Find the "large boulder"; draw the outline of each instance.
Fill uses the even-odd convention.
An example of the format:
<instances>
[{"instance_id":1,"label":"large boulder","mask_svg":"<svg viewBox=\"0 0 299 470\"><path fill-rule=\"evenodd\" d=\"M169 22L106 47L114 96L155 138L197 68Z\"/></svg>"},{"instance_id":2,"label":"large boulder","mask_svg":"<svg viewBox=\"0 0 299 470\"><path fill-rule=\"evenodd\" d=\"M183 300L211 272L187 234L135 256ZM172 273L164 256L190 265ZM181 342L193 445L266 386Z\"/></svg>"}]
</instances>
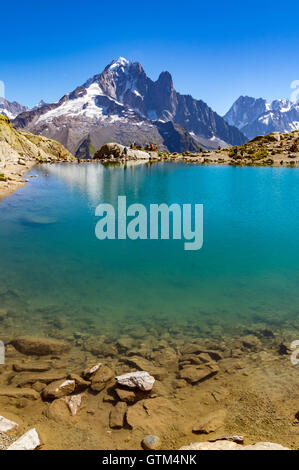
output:
<instances>
[{"instance_id":1,"label":"large boulder","mask_svg":"<svg viewBox=\"0 0 299 470\"><path fill-rule=\"evenodd\" d=\"M123 145L115 143L106 143L95 153L94 158L95 159L100 159L111 158L112 155L115 158L120 158L125 156L125 150L124 152L125 147Z\"/></svg>"},{"instance_id":2,"label":"large boulder","mask_svg":"<svg viewBox=\"0 0 299 470\"><path fill-rule=\"evenodd\" d=\"M149 153L141 150L129 149L125 153L125 146L117 143L105 143L95 154L93 159L111 159L112 157L117 159L122 158L133 160L148 160L152 157Z\"/></svg>"}]
</instances>

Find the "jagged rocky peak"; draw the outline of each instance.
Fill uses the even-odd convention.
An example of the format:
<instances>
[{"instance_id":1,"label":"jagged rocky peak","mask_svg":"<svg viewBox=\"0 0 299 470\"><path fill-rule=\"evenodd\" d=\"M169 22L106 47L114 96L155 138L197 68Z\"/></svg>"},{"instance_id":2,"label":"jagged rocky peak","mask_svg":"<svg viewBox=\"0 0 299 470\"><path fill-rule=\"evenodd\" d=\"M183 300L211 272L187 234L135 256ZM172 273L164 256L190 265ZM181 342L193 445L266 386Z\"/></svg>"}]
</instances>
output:
<instances>
[{"instance_id":1,"label":"jagged rocky peak","mask_svg":"<svg viewBox=\"0 0 299 470\"><path fill-rule=\"evenodd\" d=\"M44 100L40 100L39 103L38 103L31 109L37 109L48 105L49 104L44 101Z\"/></svg>"},{"instance_id":2,"label":"jagged rocky peak","mask_svg":"<svg viewBox=\"0 0 299 470\"><path fill-rule=\"evenodd\" d=\"M241 129L257 118L263 113L266 112L269 107L265 99L260 98L258 99L252 97L246 96L240 96L226 114L224 118L230 125L235 126L240 129Z\"/></svg>"}]
</instances>

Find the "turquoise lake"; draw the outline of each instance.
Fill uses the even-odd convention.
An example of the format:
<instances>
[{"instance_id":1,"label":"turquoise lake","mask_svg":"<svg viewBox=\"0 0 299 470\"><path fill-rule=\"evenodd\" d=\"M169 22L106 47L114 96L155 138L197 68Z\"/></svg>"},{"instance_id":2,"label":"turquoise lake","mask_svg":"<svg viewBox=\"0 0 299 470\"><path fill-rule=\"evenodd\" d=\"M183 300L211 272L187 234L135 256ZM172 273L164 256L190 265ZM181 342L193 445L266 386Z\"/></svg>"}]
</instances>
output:
<instances>
[{"instance_id":1,"label":"turquoise lake","mask_svg":"<svg viewBox=\"0 0 299 470\"><path fill-rule=\"evenodd\" d=\"M29 321L31 313L36 320L39 311L51 316L51 309L68 318L80 319L87 315L94 318L102 327L120 328L127 322L144 324L144 318L156 329L165 326L190 327L205 334L233 329L237 323L249 326L253 322L277 323L298 318L299 304L299 171L295 169L215 166L204 166L167 162L151 165L143 164L128 166L104 166L99 163L43 165L35 167L28 175L39 175L14 194L0 201L0 301L2 306L18 310ZM95 235L96 218L95 209L98 204L104 202L116 205L118 195L127 195L127 204L142 203L147 207L154 203L204 204L204 245L200 251L185 251L181 240L98 240Z\"/></svg>"}]
</instances>

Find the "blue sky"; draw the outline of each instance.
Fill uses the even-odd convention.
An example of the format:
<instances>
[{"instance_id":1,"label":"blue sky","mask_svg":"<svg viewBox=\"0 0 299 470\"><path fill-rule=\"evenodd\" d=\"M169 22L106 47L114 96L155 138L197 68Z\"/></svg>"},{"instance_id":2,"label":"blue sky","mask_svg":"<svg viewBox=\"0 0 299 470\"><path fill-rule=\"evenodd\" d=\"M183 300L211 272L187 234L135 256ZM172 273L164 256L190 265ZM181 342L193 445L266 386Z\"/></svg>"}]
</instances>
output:
<instances>
[{"instance_id":1,"label":"blue sky","mask_svg":"<svg viewBox=\"0 0 299 470\"><path fill-rule=\"evenodd\" d=\"M156 79L163 69L171 72L177 91L205 101L220 114L224 114L233 102L242 94L269 99L290 97L290 82L299 79L299 34L298 29L299 5L288 0L283 2L263 0L241 1L187 1L152 0L147 2L135 1L68 0L16 1L1 3L1 21L0 80L5 82L7 98L33 107L41 98L48 102L56 101L91 76L102 71L105 66L115 58L123 56L131 60L141 62L146 72L152 79Z\"/></svg>"}]
</instances>

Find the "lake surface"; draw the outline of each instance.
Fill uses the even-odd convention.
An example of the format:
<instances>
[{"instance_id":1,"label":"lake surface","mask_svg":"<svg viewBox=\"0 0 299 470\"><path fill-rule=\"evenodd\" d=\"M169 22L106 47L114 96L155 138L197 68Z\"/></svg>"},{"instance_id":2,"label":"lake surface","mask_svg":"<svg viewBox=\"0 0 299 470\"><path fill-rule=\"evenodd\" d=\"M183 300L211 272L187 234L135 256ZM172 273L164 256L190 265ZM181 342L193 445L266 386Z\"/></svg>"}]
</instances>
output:
<instances>
[{"instance_id":1,"label":"lake surface","mask_svg":"<svg viewBox=\"0 0 299 470\"><path fill-rule=\"evenodd\" d=\"M92 318L99 330L109 330L117 336L127 325L169 329L184 328L207 335L233 331L236 325L248 326L259 321L269 325L298 319L299 303L299 170L280 168L237 168L221 166L200 166L169 162L151 165L105 166L98 164L63 164L36 166L28 175L39 175L16 193L0 202L0 305L12 309L23 316L25 328L45 332L45 319L63 317L78 330L84 318ZM183 251L183 241L177 240L111 240L99 241L95 235L95 207L102 202L117 204L118 195L126 195L128 204L141 203L148 207L152 203L195 203L204 205L204 245L200 251Z\"/></svg>"}]
</instances>

